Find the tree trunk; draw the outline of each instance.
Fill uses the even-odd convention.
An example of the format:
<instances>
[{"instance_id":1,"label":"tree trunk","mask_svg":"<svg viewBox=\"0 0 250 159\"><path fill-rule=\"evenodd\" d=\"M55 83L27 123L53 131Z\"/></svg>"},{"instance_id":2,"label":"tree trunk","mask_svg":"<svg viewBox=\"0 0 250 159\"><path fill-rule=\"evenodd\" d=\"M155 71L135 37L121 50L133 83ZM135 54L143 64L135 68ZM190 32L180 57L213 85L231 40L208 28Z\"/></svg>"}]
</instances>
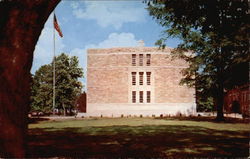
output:
<instances>
[{"instance_id":1,"label":"tree trunk","mask_svg":"<svg viewBox=\"0 0 250 159\"><path fill-rule=\"evenodd\" d=\"M219 83L219 86L216 99L217 103L216 101L217 105L217 115L216 120L219 121L223 121L224 119L223 107L224 103L224 92L223 88L224 88L222 83Z\"/></svg>"},{"instance_id":2,"label":"tree trunk","mask_svg":"<svg viewBox=\"0 0 250 159\"><path fill-rule=\"evenodd\" d=\"M66 115L66 110L63 102L62 104L64 115L65 117Z\"/></svg>"},{"instance_id":3,"label":"tree trunk","mask_svg":"<svg viewBox=\"0 0 250 159\"><path fill-rule=\"evenodd\" d=\"M215 99L216 99L217 109L217 115L216 120L219 121L223 121L224 119L223 107L224 103L224 65L223 56L224 52L223 48L222 48L218 57L219 61L217 65L217 93L216 93L217 95Z\"/></svg>"},{"instance_id":4,"label":"tree trunk","mask_svg":"<svg viewBox=\"0 0 250 159\"><path fill-rule=\"evenodd\" d=\"M0 157L25 157L25 150L27 138L27 112L30 101L30 84L31 80L30 71L32 64L34 49L42 29L48 17L60 0L40 0L36 1L24 0L14 0L10 1L0 1L0 12L1 14L0 23L0 81L1 85L0 90L0 131L1 129L0 138Z\"/></svg>"}]
</instances>

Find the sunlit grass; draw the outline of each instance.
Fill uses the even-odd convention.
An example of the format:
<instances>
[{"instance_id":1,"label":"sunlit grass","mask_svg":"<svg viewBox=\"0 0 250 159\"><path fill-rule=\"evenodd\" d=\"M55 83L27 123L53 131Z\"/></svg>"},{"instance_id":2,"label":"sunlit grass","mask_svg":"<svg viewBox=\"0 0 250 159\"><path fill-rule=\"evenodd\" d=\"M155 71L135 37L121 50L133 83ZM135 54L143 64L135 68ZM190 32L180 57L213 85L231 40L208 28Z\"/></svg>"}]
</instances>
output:
<instances>
[{"instance_id":1,"label":"sunlit grass","mask_svg":"<svg viewBox=\"0 0 250 159\"><path fill-rule=\"evenodd\" d=\"M204 121L199 121L177 120L167 120L163 119L143 118L100 118L98 119L82 119L58 120L54 121L52 120L46 121L42 121L38 123L34 124L29 124L29 128L52 128L57 129L66 128L79 128L94 127L116 126L136 126L155 125L171 125L192 126L197 126L205 128L219 130L240 131L248 131L250 130L250 126L249 124L241 123L219 123Z\"/></svg>"}]
</instances>

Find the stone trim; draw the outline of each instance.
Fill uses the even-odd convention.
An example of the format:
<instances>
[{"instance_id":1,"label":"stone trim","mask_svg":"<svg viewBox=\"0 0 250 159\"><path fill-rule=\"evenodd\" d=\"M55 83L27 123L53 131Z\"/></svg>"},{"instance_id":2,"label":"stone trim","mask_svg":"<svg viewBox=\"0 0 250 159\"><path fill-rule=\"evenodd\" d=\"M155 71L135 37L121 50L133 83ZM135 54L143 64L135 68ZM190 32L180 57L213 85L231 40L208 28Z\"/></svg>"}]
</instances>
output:
<instances>
[{"instance_id":1,"label":"stone trim","mask_svg":"<svg viewBox=\"0 0 250 159\"><path fill-rule=\"evenodd\" d=\"M173 48L167 47L164 49L160 49L157 47L125 47L119 48L119 47L117 48L110 48L94 49L88 49L87 52L89 54L108 53L106 54L112 53L123 52L127 52L131 54L131 53L136 52L169 52L173 50Z\"/></svg>"},{"instance_id":2,"label":"stone trim","mask_svg":"<svg viewBox=\"0 0 250 159\"><path fill-rule=\"evenodd\" d=\"M147 67L151 69L152 68L187 68L189 67L181 66L174 66L170 65L168 66L112 66L104 67L106 66L100 67L88 67L89 70L89 68L100 69L107 69L111 68L109 69L116 68L128 68L143 69L141 68L146 69Z\"/></svg>"},{"instance_id":3,"label":"stone trim","mask_svg":"<svg viewBox=\"0 0 250 159\"><path fill-rule=\"evenodd\" d=\"M128 106L141 105L169 105L167 106L178 104L183 105L190 104L190 102L184 103L179 103L177 102L173 103L175 102L169 103L157 103L153 102L155 103L88 103L86 104L95 105L100 105L98 106L105 105L117 105L115 106L124 105ZM191 103L194 104L196 103Z\"/></svg>"},{"instance_id":4,"label":"stone trim","mask_svg":"<svg viewBox=\"0 0 250 159\"><path fill-rule=\"evenodd\" d=\"M105 53L96 53L94 54L88 53L88 56L102 56L117 55L125 55L130 54L128 55L135 54L146 54L161 55L169 55L172 53L168 52L132 52L134 53L128 52L117 52L119 53L116 52L114 53L107 53L109 54Z\"/></svg>"},{"instance_id":5,"label":"stone trim","mask_svg":"<svg viewBox=\"0 0 250 159\"><path fill-rule=\"evenodd\" d=\"M166 116L171 115L177 115L181 113L183 115L196 115L196 104L194 103L171 103L151 104L133 104L135 103L130 104L126 103L122 104L108 103L110 104L100 104L96 103L94 104L88 103L87 106L87 111L88 109L86 116L92 116L101 117L99 116L108 117L120 117L123 115L124 117L129 115L134 116L134 115L139 116L141 115L145 117L154 115L157 116L162 115Z\"/></svg>"}]
</instances>

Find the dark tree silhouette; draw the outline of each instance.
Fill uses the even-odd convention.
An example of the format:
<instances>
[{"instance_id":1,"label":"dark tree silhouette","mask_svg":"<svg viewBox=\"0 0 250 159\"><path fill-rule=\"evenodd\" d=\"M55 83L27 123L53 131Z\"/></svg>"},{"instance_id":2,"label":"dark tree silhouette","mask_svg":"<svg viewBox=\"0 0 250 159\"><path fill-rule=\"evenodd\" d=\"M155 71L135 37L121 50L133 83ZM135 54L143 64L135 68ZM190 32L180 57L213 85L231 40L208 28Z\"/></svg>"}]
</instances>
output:
<instances>
[{"instance_id":1,"label":"dark tree silhouette","mask_svg":"<svg viewBox=\"0 0 250 159\"><path fill-rule=\"evenodd\" d=\"M0 3L0 12L1 14L0 23L0 81L1 85L0 90L0 131L1 129L0 138L0 157L25 157L25 147L27 127L27 111L29 106L30 88L31 77L30 73L31 65L32 67L33 53L37 41L47 19L56 6L61 0L38 0L34 1L28 0L2 0Z\"/></svg>"},{"instance_id":2,"label":"dark tree silhouette","mask_svg":"<svg viewBox=\"0 0 250 159\"><path fill-rule=\"evenodd\" d=\"M152 1L148 0L148 10L150 15L154 17L159 24L165 28L161 39L156 42L156 44L164 48L166 44L166 40L170 37L178 38L182 41L172 55L178 56L185 59L189 63L189 67L183 70L184 79L180 82L189 86L195 86L198 93L196 95L202 96L203 98L212 97L217 109L217 120L224 120L223 110L225 89L228 89L228 85L232 85L230 77L232 67L241 63L249 62L250 57L249 50L249 15L249 4L247 0L236 0L232 1L226 0L156 0ZM185 54L187 50L193 51L192 56Z\"/></svg>"}]
</instances>

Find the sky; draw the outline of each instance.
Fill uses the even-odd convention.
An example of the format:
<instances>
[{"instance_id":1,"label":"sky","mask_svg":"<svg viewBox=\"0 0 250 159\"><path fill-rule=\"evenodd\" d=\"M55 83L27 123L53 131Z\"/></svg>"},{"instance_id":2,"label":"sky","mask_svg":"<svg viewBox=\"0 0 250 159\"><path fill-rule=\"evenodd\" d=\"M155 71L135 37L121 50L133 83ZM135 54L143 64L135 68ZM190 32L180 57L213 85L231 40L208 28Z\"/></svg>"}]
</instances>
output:
<instances>
[{"instance_id":1,"label":"sky","mask_svg":"<svg viewBox=\"0 0 250 159\"><path fill-rule=\"evenodd\" d=\"M146 47L154 47L155 42L160 39L163 29L148 13L146 9L146 4L138 0L134 1L130 0L118 1L103 1L99 0L77 1L62 0L58 5L55 10L56 17L63 34L63 38L62 39L55 30L55 34L56 43L55 41L56 56L65 53L71 56L78 56L80 67L82 67L84 71L84 78L80 79L86 90L86 79L87 49L92 48L101 48L124 47L131 47L138 46L138 41L143 40ZM33 65L31 71L32 75L43 65L51 63L53 56L53 14L51 14L46 23L39 38L38 42L35 48ZM179 39L169 39L166 44L170 47L175 47L179 44Z\"/></svg>"}]
</instances>

